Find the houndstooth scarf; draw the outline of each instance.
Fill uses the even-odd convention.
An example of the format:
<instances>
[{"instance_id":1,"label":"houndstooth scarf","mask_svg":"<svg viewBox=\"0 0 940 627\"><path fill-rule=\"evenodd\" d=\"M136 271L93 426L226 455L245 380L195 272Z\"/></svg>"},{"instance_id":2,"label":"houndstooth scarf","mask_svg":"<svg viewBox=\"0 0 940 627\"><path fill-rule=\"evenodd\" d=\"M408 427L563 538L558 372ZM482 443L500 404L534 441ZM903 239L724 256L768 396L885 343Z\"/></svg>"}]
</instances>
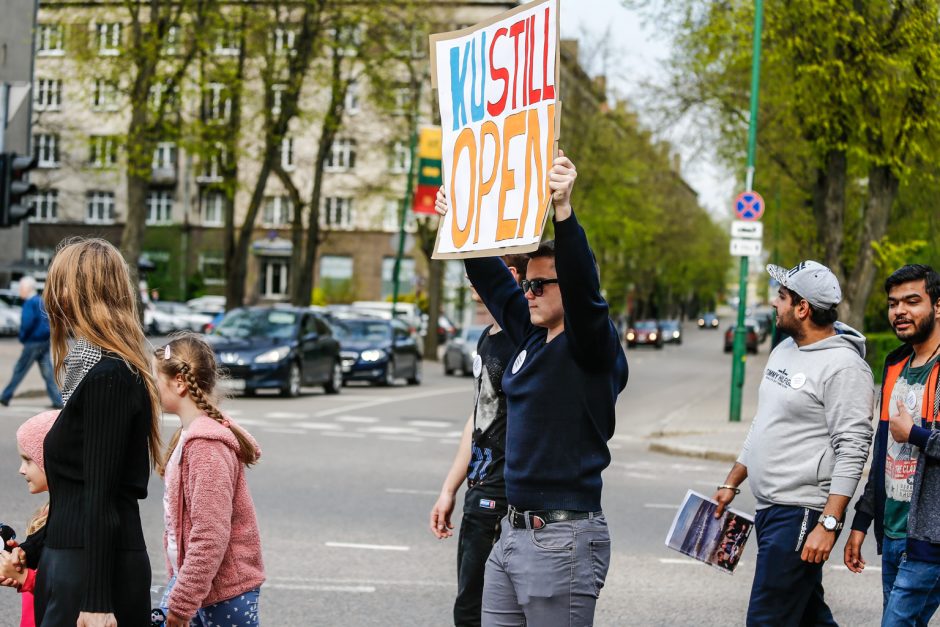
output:
<instances>
[{"instance_id":1,"label":"houndstooth scarf","mask_svg":"<svg viewBox=\"0 0 940 627\"><path fill-rule=\"evenodd\" d=\"M86 338L80 337L66 355L64 362L66 371L62 394L63 403L67 402L69 398L86 375L102 357L102 352L101 348L91 343Z\"/></svg>"}]
</instances>

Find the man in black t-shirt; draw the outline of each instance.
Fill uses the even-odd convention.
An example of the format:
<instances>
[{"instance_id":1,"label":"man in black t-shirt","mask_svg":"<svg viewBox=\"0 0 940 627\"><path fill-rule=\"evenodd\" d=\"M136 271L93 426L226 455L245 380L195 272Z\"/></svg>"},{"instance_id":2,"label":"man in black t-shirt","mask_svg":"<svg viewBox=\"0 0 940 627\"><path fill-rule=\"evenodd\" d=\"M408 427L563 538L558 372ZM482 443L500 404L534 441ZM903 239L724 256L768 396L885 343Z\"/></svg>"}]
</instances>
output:
<instances>
[{"instance_id":1,"label":"man in black t-shirt","mask_svg":"<svg viewBox=\"0 0 940 627\"><path fill-rule=\"evenodd\" d=\"M480 625L485 565L491 549L498 536L500 520L507 512L504 473L507 408L501 382L505 369L517 348L495 322L485 330L479 339L473 365L476 392L473 412L467 422L453 463L430 515L430 531L441 540L453 535L451 517L460 485L466 481L467 487L458 541L458 592L454 608L454 623L459 627ZM528 258L524 255L507 255L502 258L517 281L524 280ZM475 302L482 302L472 288L471 296Z\"/></svg>"}]
</instances>

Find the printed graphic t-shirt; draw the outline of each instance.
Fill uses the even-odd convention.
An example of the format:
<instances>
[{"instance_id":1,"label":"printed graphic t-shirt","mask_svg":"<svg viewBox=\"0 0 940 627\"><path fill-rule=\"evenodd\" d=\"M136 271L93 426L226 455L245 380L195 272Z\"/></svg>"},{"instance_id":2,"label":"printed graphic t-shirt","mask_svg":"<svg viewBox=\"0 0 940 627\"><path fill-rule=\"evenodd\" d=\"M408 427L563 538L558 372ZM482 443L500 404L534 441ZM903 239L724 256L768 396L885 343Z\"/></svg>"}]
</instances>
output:
<instances>
[{"instance_id":1,"label":"printed graphic t-shirt","mask_svg":"<svg viewBox=\"0 0 940 627\"><path fill-rule=\"evenodd\" d=\"M502 387L502 378L508 363L517 348L503 331L492 335L487 327L479 340L473 366L473 372L476 383L476 393L472 439L472 454L468 469L468 490L465 506L482 511L503 511L507 508L506 489L504 475L507 416L506 400Z\"/></svg>"},{"instance_id":2,"label":"printed graphic t-shirt","mask_svg":"<svg viewBox=\"0 0 940 627\"><path fill-rule=\"evenodd\" d=\"M888 431L885 477L886 498L884 516L884 533L892 539L906 539L907 524L913 488L913 481L918 461L919 449L910 443L897 443ZM898 414L897 403L900 399L914 418L916 424L920 424L925 387L937 358L932 359L924 365L916 368L910 366L913 357L904 367L894 386L890 400L889 415L893 417Z\"/></svg>"}]
</instances>

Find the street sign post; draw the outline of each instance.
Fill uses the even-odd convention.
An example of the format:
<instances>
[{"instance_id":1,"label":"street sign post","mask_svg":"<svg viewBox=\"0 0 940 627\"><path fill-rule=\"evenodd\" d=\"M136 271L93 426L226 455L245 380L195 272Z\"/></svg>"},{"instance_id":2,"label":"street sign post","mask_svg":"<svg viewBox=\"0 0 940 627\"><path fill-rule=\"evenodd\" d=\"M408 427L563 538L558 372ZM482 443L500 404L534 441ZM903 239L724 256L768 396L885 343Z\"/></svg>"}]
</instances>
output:
<instances>
[{"instance_id":1,"label":"street sign post","mask_svg":"<svg viewBox=\"0 0 940 627\"><path fill-rule=\"evenodd\" d=\"M739 220L746 221L755 221L760 219L764 212L764 201L759 193L749 190L739 194L734 201L736 216Z\"/></svg>"},{"instance_id":2,"label":"street sign post","mask_svg":"<svg viewBox=\"0 0 940 627\"><path fill-rule=\"evenodd\" d=\"M730 252L732 256L750 257L762 254L762 241L753 239L733 238L730 244Z\"/></svg>"}]
</instances>

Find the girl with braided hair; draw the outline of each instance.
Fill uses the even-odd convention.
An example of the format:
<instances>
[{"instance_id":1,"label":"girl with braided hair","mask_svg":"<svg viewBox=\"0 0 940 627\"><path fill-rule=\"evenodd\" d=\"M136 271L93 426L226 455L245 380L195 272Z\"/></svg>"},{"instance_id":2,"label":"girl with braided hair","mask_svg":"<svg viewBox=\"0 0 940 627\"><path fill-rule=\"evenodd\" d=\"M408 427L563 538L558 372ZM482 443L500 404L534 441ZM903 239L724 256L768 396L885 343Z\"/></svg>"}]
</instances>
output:
<instances>
[{"instance_id":1,"label":"girl with braided hair","mask_svg":"<svg viewBox=\"0 0 940 627\"><path fill-rule=\"evenodd\" d=\"M176 335L167 345L155 351L154 363L161 404L164 411L180 416L181 426L169 442L164 469L165 548L170 581L162 604L167 614L166 627L206 627L223 624L234 627L254 627L259 624L258 603L261 585L265 579L256 514L245 476L245 469L259 460L260 452L256 441L217 408L213 396L218 376L214 352L204 340L193 334Z\"/></svg>"}]
</instances>

